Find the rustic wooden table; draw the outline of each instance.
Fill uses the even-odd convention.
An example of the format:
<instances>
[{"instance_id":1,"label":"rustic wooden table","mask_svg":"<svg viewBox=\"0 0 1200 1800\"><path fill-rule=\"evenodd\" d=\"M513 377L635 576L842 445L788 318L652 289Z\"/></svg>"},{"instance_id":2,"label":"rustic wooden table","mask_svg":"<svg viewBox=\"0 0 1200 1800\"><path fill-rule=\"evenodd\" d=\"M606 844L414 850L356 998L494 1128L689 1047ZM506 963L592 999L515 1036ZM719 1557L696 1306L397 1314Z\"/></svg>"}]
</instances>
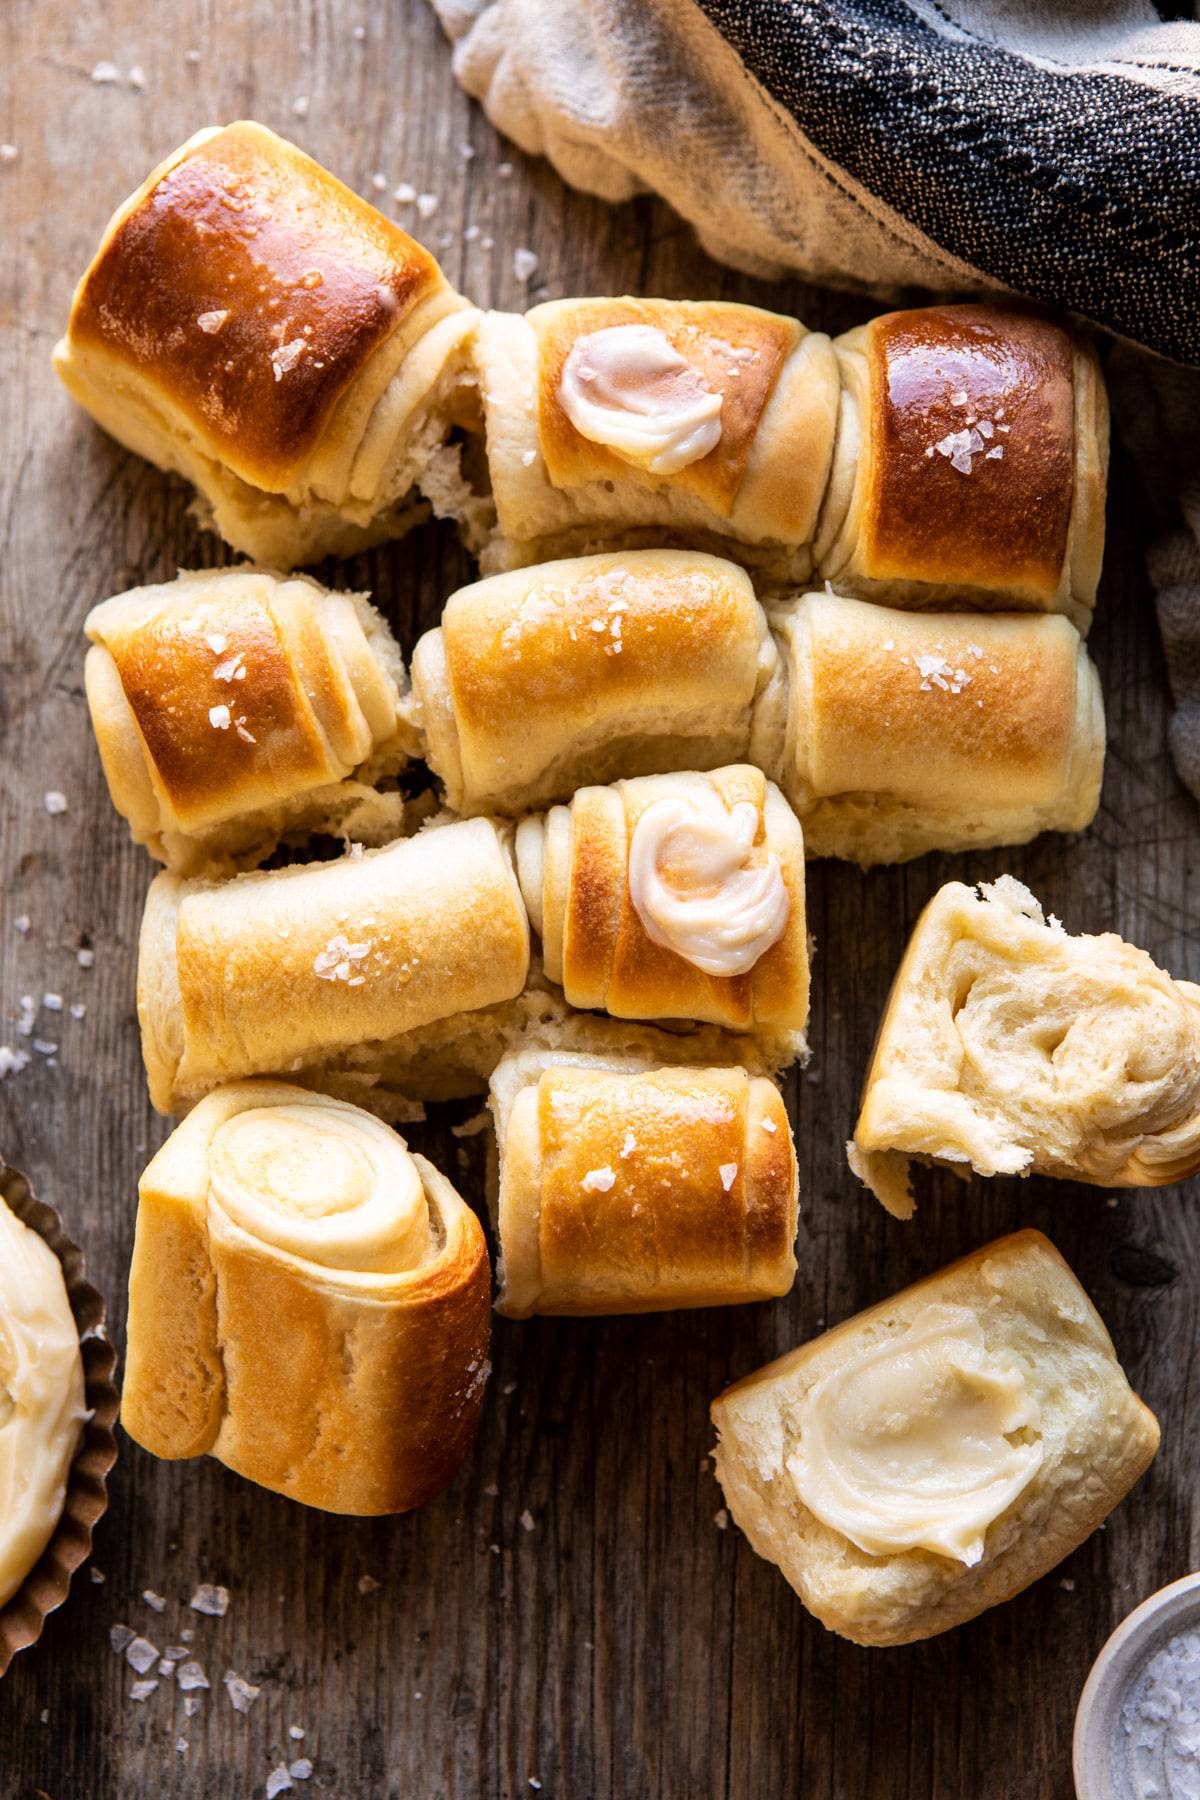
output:
<instances>
[{"instance_id":1,"label":"rustic wooden table","mask_svg":"<svg viewBox=\"0 0 1200 1800\"><path fill-rule=\"evenodd\" d=\"M841 1150L888 981L917 910L943 880L1016 872L1074 929L1116 928L1177 973L1200 979L1200 938L1191 901L1200 867L1200 821L1166 757L1166 684L1139 552L1149 510L1134 467L1117 450L1105 588L1093 641L1107 691L1110 748L1102 811L1084 838L870 873L828 863L811 869L811 924L817 938L811 1068L790 1087L801 1171L800 1277L788 1300L753 1308L583 1323L497 1324L491 1395L477 1449L445 1497L410 1518L358 1523L326 1518L254 1489L214 1463L162 1465L125 1442L96 1549L97 1570L0 1685L0 1798L86 1800L259 1796L280 1760L311 1759L308 1792L349 1800L458 1800L540 1793L548 1799L1007 1800L1069 1796L1072 1712L1089 1662L1133 1603L1196 1565L1194 1190L1105 1197L1049 1181L931 1184L913 1225L896 1224L850 1180ZM62 994L67 1010L39 1012L35 1036L59 1047L0 1084L0 1146L61 1209L86 1250L121 1341L137 1175L167 1129L147 1105L134 1016L135 940L150 867L109 807L83 704L81 622L90 604L123 587L222 559L189 520L184 489L116 448L69 406L48 365L71 293L111 209L170 147L203 124L252 115L293 138L432 244L452 280L479 301L513 308L549 293L633 292L747 298L837 328L865 315L864 304L799 287L756 286L707 261L668 210L650 200L614 210L579 196L505 146L452 83L449 52L422 0L10 0L0 11L0 135L19 155L0 164L0 417L3 943L0 1038L14 1042L22 995ZM1164 1447L1153 1470L1104 1530L1025 1596L926 1647L862 1651L826 1634L724 1519L709 1461L708 1403L729 1379L989 1237L1025 1224L1044 1227L1071 1261L1106 1317L1134 1384L1162 1417ZM408 644L470 568L448 531L433 528L334 573L374 592ZM114 1621L171 1645L188 1624L214 1686L193 1718L168 1682L143 1705L128 1699L131 1671L108 1647ZM483 1139L450 1135L462 1106L412 1135L479 1199ZM231 1589L228 1615L205 1620L186 1606L202 1579ZM233 1711L220 1684L230 1669L263 1689L249 1714ZM390 198L401 180L438 201L426 218ZM518 246L541 259L528 286L513 273ZM51 816L43 795L57 788L68 810Z\"/></svg>"}]
</instances>

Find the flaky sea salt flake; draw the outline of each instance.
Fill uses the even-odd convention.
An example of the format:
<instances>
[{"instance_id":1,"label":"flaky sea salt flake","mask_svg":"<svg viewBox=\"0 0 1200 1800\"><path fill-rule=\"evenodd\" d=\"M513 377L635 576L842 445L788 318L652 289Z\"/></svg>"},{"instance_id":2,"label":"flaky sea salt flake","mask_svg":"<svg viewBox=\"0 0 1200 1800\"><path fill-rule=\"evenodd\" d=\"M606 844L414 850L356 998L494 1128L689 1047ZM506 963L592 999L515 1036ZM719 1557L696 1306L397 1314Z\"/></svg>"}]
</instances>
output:
<instances>
[{"instance_id":1,"label":"flaky sea salt flake","mask_svg":"<svg viewBox=\"0 0 1200 1800\"><path fill-rule=\"evenodd\" d=\"M270 358L276 382L282 380L283 376L292 369L308 346L302 336L281 345L271 352Z\"/></svg>"},{"instance_id":2,"label":"flaky sea salt flake","mask_svg":"<svg viewBox=\"0 0 1200 1800\"><path fill-rule=\"evenodd\" d=\"M528 247L518 247L513 254L513 271L517 280L527 284L538 270L540 258Z\"/></svg>"},{"instance_id":3,"label":"flaky sea salt flake","mask_svg":"<svg viewBox=\"0 0 1200 1800\"><path fill-rule=\"evenodd\" d=\"M228 1589L223 1586L205 1583L198 1586L189 1604L190 1609L207 1616L216 1617L224 1617L228 1610L230 1598Z\"/></svg>"},{"instance_id":4,"label":"flaky sea salt flake","mask_svg":"<svg viewBox=\"0 0 1200 1800\"><path fill-rule=\"evenodd\" d=\"M223 1682L234 1710L242 1714L248 1713L261 1691L261 1687L252 1685L231 1669L224 1674Z\"/></svg>"},{"instance_id":5,"label":"flaky sea salt flake","mask_svg":"<svg viewBox=\"0 0 1200 1800\"><path fill-rule=\"evenodd\" d=\"M266 1800L275 1800L279 1794L294 1789L294 1784L288 1768L284 1763L275 1768L267 1778L265 1789Z\"/></svg>"},{"instance_id":6,"label":"flaky sea salt flake","mask_svg":"<svg viewBox=\"0 0 1200 1800\"><path fill-rule=\"evenodd\" d=\"M196 322L200 330L208 335L214 335L219 332L229 316L229 309L215 309L198 314Z\"/></svg>"},{"instance_id":7,"label":"flaky sea salt flake","mask_svg":"<svg viewBox=\"0 0 1200 1800\"><path fill-rule=\"evenodd\" d=\"M160 1655L158 1648L146 1638L136 1635L125 1648L125 1657L130 1666L140 1675L144 1675L158 1662Z\"/></svg>"},{"instance_id":8,"label":"flaky sea salt flake","mask_svg":"<svg viewBox=\"0 0 1200 1800\"><path fill-rule=\"evenodd\" d=\"M588 1171L582 1178L581 1185L585 1191L606 1192L610 1191L615 1184L616 1177L614 1172L608 1165Z\"/></svg>"}]
</instances>

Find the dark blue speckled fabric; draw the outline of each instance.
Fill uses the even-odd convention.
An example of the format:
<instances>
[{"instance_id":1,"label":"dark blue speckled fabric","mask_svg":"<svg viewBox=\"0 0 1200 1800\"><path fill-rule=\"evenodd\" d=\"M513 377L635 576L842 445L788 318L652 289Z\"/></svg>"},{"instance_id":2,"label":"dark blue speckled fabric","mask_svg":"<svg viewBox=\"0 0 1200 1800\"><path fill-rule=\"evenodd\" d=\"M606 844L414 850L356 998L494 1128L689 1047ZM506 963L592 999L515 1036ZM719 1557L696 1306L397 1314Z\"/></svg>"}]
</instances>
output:
<instances>
[{"instance_id":1,"label":"dark blue speckled fabric","mask_svg":"<svg viewBox=\"0 0 1200 1800\"><path fill-rule=\"evenodd\" d=\"M818 152L960 260L1021 292L1076 311L1177 360L1200 364L1200 99L1162 91L1117 74L1053 72L995 45L936 30L901 0L696 0L764 88L791 114Z\"/></svg>"}]
</instances>

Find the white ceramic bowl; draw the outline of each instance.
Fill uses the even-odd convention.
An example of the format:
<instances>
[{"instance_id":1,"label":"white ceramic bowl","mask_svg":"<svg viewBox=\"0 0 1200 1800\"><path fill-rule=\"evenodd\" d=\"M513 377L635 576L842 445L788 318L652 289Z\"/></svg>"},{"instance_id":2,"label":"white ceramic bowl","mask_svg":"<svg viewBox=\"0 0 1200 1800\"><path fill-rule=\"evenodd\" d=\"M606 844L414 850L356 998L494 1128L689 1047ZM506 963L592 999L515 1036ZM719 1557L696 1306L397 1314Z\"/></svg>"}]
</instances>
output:
<instances>
[{"instance_id":1,"label":"white ceramic bowl","mask_svg":"<svg viewBox=\"0 0 1200 1800\"><path fill-rule=\"evenodd\" d=\"M1166 1768L1159 1748L1139 1740L1191 1733L1193 1728L1176 1716L1154 1721L1139 1711L1131 1722L1125 1706L1146 1679L1149 1663L1176 1638L1194 1639L1197 1647L1195 1682L1200 1696L1200 1575L1197 1571L1149 1596L1113 1633L1098 1656L1082 1692L1076 1716L1073 1756L1075 1786L1079 1800L1141 1800L1152 1792L1164 1800L1187 1800L1200 1793L1200 1728L1196 1729L1197 1752L1179 1757L1172 1752Z\"/></svg>"}]
</instances>

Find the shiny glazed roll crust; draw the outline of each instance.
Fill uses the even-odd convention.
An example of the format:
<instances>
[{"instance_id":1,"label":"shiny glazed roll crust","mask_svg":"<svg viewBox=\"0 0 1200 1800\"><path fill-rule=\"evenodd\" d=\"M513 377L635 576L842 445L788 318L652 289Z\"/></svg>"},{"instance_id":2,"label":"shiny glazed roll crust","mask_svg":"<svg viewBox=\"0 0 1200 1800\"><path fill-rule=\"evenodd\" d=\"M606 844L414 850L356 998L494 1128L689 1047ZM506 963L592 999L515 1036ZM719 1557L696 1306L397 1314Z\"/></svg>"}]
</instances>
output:
<instances>
[{"instance_id":1,"label":"shiny glazed roll crust","mask_svg":"<svg viewBox=\"0 0 1200 1800\"><path fill-rule=\"evenodd\" d=\"M413 656L413 715L424 734L429 762L445 784L448 804L457 811L516 813L568 796L583 784L668 769L714 767L747 754L752 706L776 667L776 650L747 575L733 564L696 552L646 550L568 560L498 575L460 590L449 599L440 626L420 639Z\"/></svg>"},{"instance_id":2,"label":"shiny glazed roll crust","mask_svg":"<svg viewBox=\"0 0 1200 1800\"><path fill-rule=\"evenodd\" d=\"M477 1425L488 1371L489 1269L482 1229L448 1181L378 1120L352 1106L287 1085L251 1082L228 1087L202 1101L162 1148L142 1177L131 1279L123 1423L132 1437L154 1455L175 1459L209 1453L256 1483L323 1511L364 1515L401 1512L422 1504L446 1485L467 1453Z\"/></svg>"},{"instance_id":3,"label":"shiny glazed roll crust","mask_svg":"<svg viewBox=\"0 0 1200 1800\"><path fill-rule=\"evenodd\" d=\"M367 784L399 770L415 740L398 718L403 665L385 622L361 595L330 592L307 578L286 579L266 571L240 569L183 574L173 583L132 590L94 607L84 625L91 643L84 669L89 707L111 796L136 839L178 872L189 873L268 855L285 830L354 830L355 813L393 837L402 823L402 801L375 794Z\"/></svg>"},{"instance_id":4,"label":"shiny glazed roll crust","mask_svg":"<svg viewBox=\"0 0 1200 1800\"><path fill-rule=\"evenodd\" d=\"M795 1157L786 1112L774 1083L738 1068L656 1066L641 1058L526 1052L504 1060L491 1079L491 1104L496 1119L499 1171L496 1218L501 1254L499 1312L514 1319L538 1314L609 1314L731 1304L785 1294L794 1283L797 1188Z\"/></svg>"},{"instance_id":5,"label":"shiny glazed roll crust","mask_svg":"<svg viewBox=\"0 0 1200 1800\"><path fill-rule=\"evenodd\" d=\"M1148 1467L1159 1444L1156 1418L1132 1392L1103 1323L1064 1260L1040 1233L1027 1230L988 1245L737 1382L714 1402L711 1415L719 1437L713 1457L729 1510L757 1553L777 1565L806 1606L827 1628L862 1645L892 1645L917 1641L945 1631L1016 1595L1062 1560L1095 1530ZM805 1468L804 1422L811 1429L823 1396L873 1357L891 1382L878 1415L890 1419L890 1431L872 1445L868 1418L850 1416L853 1449L896 1465L906 1407L917 1403L901 1361L888 1359L889 1345L911 1344L914 1328L931 1309L941 1309L964 1321L979 1344L983 1394L1001 1378L1016 1383L1026 1421L996 1445L1002 1450L1032 1449L1031 1468L1015 1497L986 1527L980 1554L972 1562L921 1547L871 1554L813 1512L801 1498L797 1477ZM930 1484L885 1483L877 1497L892 1513L918 1518ZM943 1405L960 1402L973 1372L968 1363L933 1391ZM945 1473L952 1506L961 1448L950 1440L932 1480Z\"/></svg>"},{"instance_id":6,"label":"shiny glazed roll crust","mask_svg":"<svg viewBox=\"0 0 1200 1800\"><path fill-rule=\"evenodd\" d=\"M803 822L808 855L845 857L865 865L903 860L928 850L1023 842L1043 830L1083 830L1098 806L1105 746L1104 715L1098 676L1074 627L1063 617L912 614L816 592L770 614L781 649L781 682L764 693L757 712L751 754L776 776Z\"/></svg>"},{"instance_id":7,"label":"shiny glazed roll crust","mask_svg":"<svg viewBox=\"0 0 1200 1800\"><path fill-rule=\"evenodd\" d=\"M478 314L453 291L430 254L294 146L253 122L200 131L158 166L113 218L75 296L67 334L54 353L56 370L74 398L126 447L186 477L199 489L215 529L236 548L267 564L289 567L396 535L415 519L413 484L442 458L450 411L461 407L467 352Z\"/></svg>"},{"instance_id":8,"label":"shiny glazed roll crust","mask_svg":"<svg viewBox=\"0 0 1200 1800\"><path fill-rule=\"evenodd\" d=\"M1107 1187L1157 1186L1181 1180L1200 1170L1200 986L1172 979L1145 954L1114 935L1070 937L1021 884L1006 875L976 891L956 882L941 888L919 919L893 985L866 1080L850 1158L854 1170L896 1216L910 1217L909 1157L973 1169L982 1175L1043 1173Z\"/></svg>"},{"instance_id":9,"label":"shiny glazed roll crust","mask_svg":"<svg viewBox=\"0 0 1200 1800\"><path fill-rule=\"evenodd\" d=\"M511 999L521 992L530 965L528 924L506 838L490 820L477 819L435 828L377 851L349 855L333 862L244 875L230 882L210 883L161 874L150 887L139 945L138 1009L152 1101L161 1112L179 1111L221 1082L257 1074L319 1071L353 1046L361 1066L386 1058L388 1042L452 1016Z\"/></svg>"},{"instance_id":10,"label":"shiny glazed roll crust","mask_svg":"<svg viewBox=\"0 0 1200 1800\"><path fill-rule=\"evenodd\" d=\"M669 536L707 548L734 541L745 560L762 561L782 577L802 579L812 570L810 549L832 457L839 382L829 339L785 317L740 304L623 298L550 301L524 315L487 314L475 349L486 422L488 459L501 539L484 563L502 567L604 546ZM720 438L703 456L668 474L637 467L579 431L564 408L560 389L564 367L579 340L632 324L661 333L710 394L720 396Z\"/></svg>"},{"instance_id":11,"label":"shiny glazed roll crust","mask_svg":"<svg viewBox=\"0 0 1200 1800\"><path fill-rule=\"evenodd\" d=\"M1063 612L1086 632L1101 568L1108 452L1108 410L1103 382L1094 355L1054 320L1000 304L940 306L881 315L836 340L842 386L837 448L815 551L818 573L843 589L900 606L959 605Z\"/></svg>"},{"instance_id":12,"label":"shiny glazed roll crust","mask_svg":"<svg viewBox=\"0 0 1200 1800\"><path fill-rule=\"evenodd\" d=\"M517 832L517 871L533 925L540 938L547 977L561 985L569 1004L631 1019L699 1019L740 1031L757 1029L802 1035L807 1020L809 979L804 892L804 846L799 824L783 796L755 767L736 765L719 771L646 777L578 790L571 803L522 821ZM775 866L783 900L783 930L746 969L731 974L711 973L651 935L636 903L630 875L631 853L642 818L660 801L678 806L685 815L715 816L731 824L739 806L755 809L754 841L740 872L754 877ZM698 885L695 897L706 900L709 892ZM718 883L715 898L719 905L724 889Z\"/></svg>"}]
</instances>

